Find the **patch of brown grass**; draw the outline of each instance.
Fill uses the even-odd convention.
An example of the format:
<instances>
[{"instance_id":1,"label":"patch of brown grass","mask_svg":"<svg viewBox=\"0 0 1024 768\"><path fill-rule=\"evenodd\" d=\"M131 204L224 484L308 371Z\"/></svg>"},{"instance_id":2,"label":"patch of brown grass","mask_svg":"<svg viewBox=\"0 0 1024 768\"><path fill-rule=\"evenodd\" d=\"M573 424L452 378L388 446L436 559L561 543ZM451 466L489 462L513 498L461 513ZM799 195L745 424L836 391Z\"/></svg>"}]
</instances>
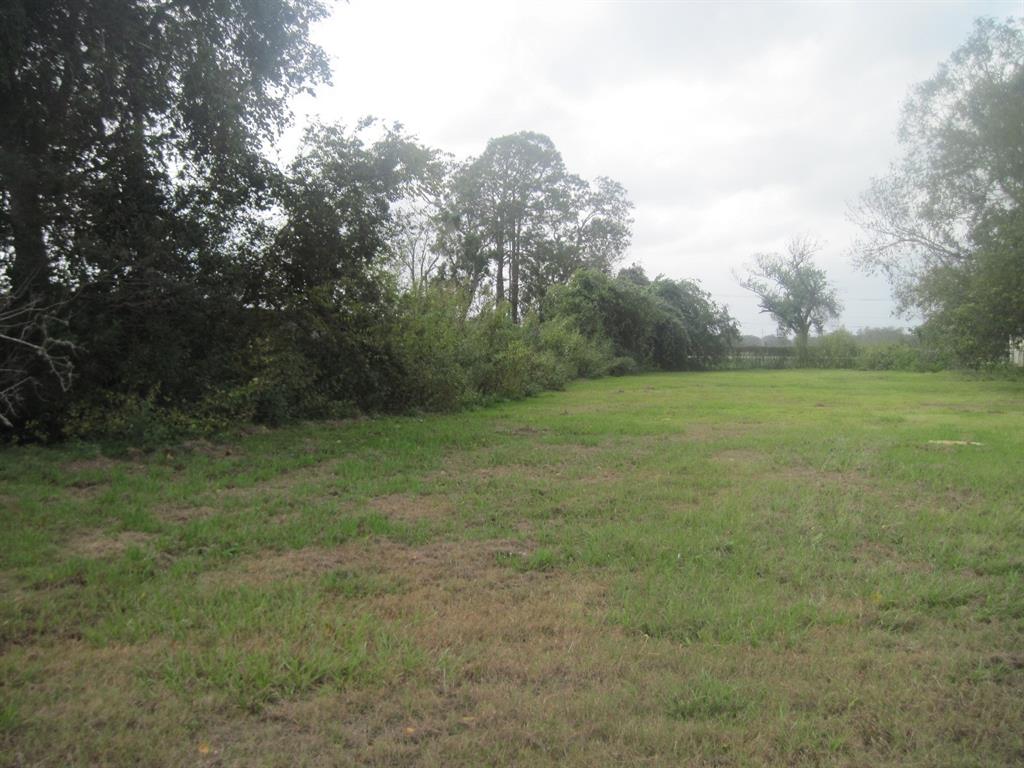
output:
<instances>
[{"instance_id":1,"label":"patch of brown grass","mask_svg":"<svg viewBox=\"0 0 1024 768\"><path fill-rule=\"evenodd\" d=\"M546 434L550 434L551 430L537 428L527 425L517 425L515 426L499 426L494 431L500 434L515 436L536 436Z\"/></svg>"},{"instance_id":2,"label":"patch of brown grass","mask_svg":"<svg viewBox=\"0 0 1024 768\"><path fill-rule=\"evenodd\" d=\"M312 465L282 472L272 477L250 485L224 488L217 492L218 498L246 501L255 501L267 496L280 496L293 491L297 486L310 484L324 486L329 490L333 479L336 479L335 460L326 460Z\"/></svg>"},{"instance_id":3,"label":"patch of brown grass","mask_svg":"<svg viewBox=\"0 0 1024 768\"><path fill-rule=\"evenodd\" d=\"M783 479L813 485L819 487L833 487L843 489L873 490L875 486L865 474L852 470L835 470L803 465L791 465L780 469L772 475Z\"/></svg>"},{"instance_id":4,"label":"patch of brown grass","mask_svg":"<svg viewBox=\"0 0 1024 768\"><path fill-rule=\"evenodd\" d=\"M454 506L449 498L442 495L420 495L405 493L397 493L373 498L368 503L370 508L392 519L410 522L414 522L422 520L438 520L452 515L454 511Z\"/></svg>"},{"instance_id":5,"label":"patch of brown grass","mask_svg":"<svg viewBox=\"0 0 1024 768\"><path fill-rule=\"evenodd\" d=\"M122 463L105 456L92 457L92 458L75 460L65 463L62 468L66 472L72 473L89 472L107 472Z\"/></svg>"},{"instance_id":6,"label":"patch of brown grass","mask_svg":"<svg viewBox=\"0 0 1024 768\"><path fill-rule=\"evenodd\" d=\"M351 542L337 549L304 550L261 559L264 576L273 570L279 578L337 568L373 570L399 580L407 589L372 597L361 605L376 615L405 627L411 640L433 660L423 676L406 680L386 697L373 690L349 689L271 705L260 722L212 734L210 739L240 763L259 754L251 746L260 741L276 753L272 740L303 746L307 758L337 744L345 762L372 765L469 765L487 761L486 753L531 755L544 741L538 718L556 720L581 693L596 701L622 671L608 651L620 643L632 642L620 631L595 620L605 610L606 584L583 574L519 572L499 564L498 554L527 554L530 544L511 540L440 542L414 547L384 541Z\"/></svg>"},{"instance_id":7,"label":"patch of brown grass","mask_svg":"<svg viewBox=\"0 0 1024 768\"><path fill-rule=\"evenodd\" d=\"M213 458L221 458L240 455L241 452L237 445L217 444L211 442L205 439L187 440L179 446L181 450L188 453L206 456Z\"/></svg>"},{"instance_id":8,"label":"patch of brown grass","mask_svg":"<svg viewBox=\"0 0 1024 768\"><path fill-rule=\"evenodd\" d=\"M427 481L443 481L453 479L471 478L476 481L515 479L551 480L578 475L582 467L585 475L595 478L612 471L602 466L602 460L620 456L614 446L581 444L534 444L526 454L502 464L494 463L492 449L479 449L451 454L441 469L426 476ZM638 442L638 451L643 453L651 449L647 446Z\"/></svg>"},{"instance_id":9,"label":"patch of brown grass","mask_svg":"<svg viewBox=\"0 0 1024 768\"><path fill-rule=\"evenodd\" d=\"M866 571L876 571L881 566L888 566L900 573L929 573L935 570L934 565L925 561L912 559L903 555L893 547L885 543L873 541L864 541L853 548L853 557L858 567Z\"/></svg>"},{"instance_id":10,"label":"patch of brown grass","mask_svg":"<svg viewBox=\"0 0 1024 768\"><path fill-rule=\"evenodd\" d=\"M153 766L195 765L196 749L189 732L205 717L218 716L198 702L191 706L148 685L140 685L140 671L153 668L164 651L156 645L114 645L98 648L77 640L65 640L57 644L18 651L18 664L25 678L19 681L21 705L14 727L0 732L0 764L18 766L146 765Z\"/></svg>"},{"instance_id":11,"label":"patch of brown grass","mask_svg":"<svg viewBox=\"0 0 1024 768\"><path fill-rule=\"evenodd\" d=\"M99 531L92 530L80 534L72 538L65 546L65 550L69 555L88 558L112 557L120 554L132 547L140 547L145 545L154 538L153 534L134 531L125 531L112 535Z\"/></svg>"},{"instance_id":12,"label":"patch of brown grass","mask_svg":"<svg viewBox=\"0 0 1024 768\"><path fill-rule=\"evenodd\" d=\"M340 569L391 575L412 580L421 586L446 581L473 581L485 572L515 575L514 571L498 566L498 554L526 555L531 547L527 544L510 540L492 540L477 542L436 542L419 546L411 546L384 539L357 539L335 547L310 547L275 553L264 553L241 561L226 569L205 574L204 579L218 583L264 584L290 579L307 579Z\"/></svg>"},{"instance_id":13,"label":"patch of brown grass","mask_svg":"<svg viewBox=\"0 0 1024 768\"><path fill-rule=\"evenodd\" d=\"M174 505L158 505L152 509L154 515L165 521L180 524L195 520L207 518L218 514L219 510L211 506L203 505L196 506Z\"/></svg>"},{"instance_id":14,"label":"patch of brown grass","mask_svg":"<svg viewBox=\"0 0 1024 768\"><path fill-rule=\"evenodd\" d=\"M702 442L709 442L747 436L756 430L757 424L712 424L704 422L688 423L678 437L687 442L697 441Z\"/></svg>"},{"instance_id":15,"label":"patch of brown grass","mask_svg":"<svg viewBox=\"0 0 1024 768\"><path fill-rule=\"evenodd\" d=\"M719 462L735 465L762 464L769 460L769 455L761 451L746 449L730 449L717 452L713 454L712 459Z\"/></svg>"}]
</instances>

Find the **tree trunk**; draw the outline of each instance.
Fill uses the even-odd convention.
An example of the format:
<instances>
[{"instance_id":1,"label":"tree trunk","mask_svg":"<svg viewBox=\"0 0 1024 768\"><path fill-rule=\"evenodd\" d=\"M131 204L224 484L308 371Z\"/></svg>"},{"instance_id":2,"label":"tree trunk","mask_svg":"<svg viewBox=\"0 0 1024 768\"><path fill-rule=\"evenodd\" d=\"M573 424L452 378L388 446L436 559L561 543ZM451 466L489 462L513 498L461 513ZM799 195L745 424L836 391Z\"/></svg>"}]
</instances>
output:
<instances>
[{"instance_id":1,"label":"tree trunk","mask_svg":"<svg viewBox=\"0 0 1024 768\"><path fill-rule=\"evenodd\" d=\"M516 232L513 240L510 258L510 299L512 320L516 324L520 323L519 308L519 285L520 247L519 226L517 223Z\"/></svg>"},{"instance_id":2,"label":"tree trunk","mask_svg":"<svg viewBox=\"0 0 1024 768\"><path fill-rule=\"evenodd\" d=\"M13 294L26 299L44 297L49 287L50 268L44 234L45 221L40 196L35 184L25 178L16 180L10 187L10 207L14 252L14 258L10 272Z\"/></svg>"},{"instance_id":3,"label":"tree trunk","mask_svg":"<svg viewBox=\"0 0 1024 768\"><path fill-rule=\"evenodd\" d=\"M809 327L797 328L795 342L797 350L797 357L798 365L802 367L806 365L808 360L808 347Z\"/></svg>"},{"instance_id":4,"label":"tree trunk","mask_svg":"<svg viewBox=\"0 0 1024 768\"><path fill-rule=\"evenodd\" d=\"M496 280L496 300L499 305L504 301L505 295L504 272L505 253L504 252L505 245L503 232L497 237L496 250L496 265L497 269Z\"/></svg>"}]
</instances>

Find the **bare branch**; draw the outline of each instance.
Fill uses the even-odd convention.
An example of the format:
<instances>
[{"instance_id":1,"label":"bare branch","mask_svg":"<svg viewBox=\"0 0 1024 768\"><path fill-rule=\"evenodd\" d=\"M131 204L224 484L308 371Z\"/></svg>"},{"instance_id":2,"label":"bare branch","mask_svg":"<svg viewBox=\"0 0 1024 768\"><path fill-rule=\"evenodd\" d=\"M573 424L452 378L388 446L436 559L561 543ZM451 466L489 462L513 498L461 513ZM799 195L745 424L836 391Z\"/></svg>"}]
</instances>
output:
<instances>
[{"instance_id":1,"label":"bare branch","mask_svg":"<svg viewBox=\"0 0 1024 768\"><path fill-rule=\"evenodd\" d=\"M45 306L34 300L28 301L10 293L0 294L0 426L10 429L23 414L23 408L30 393L40 394L46 388L56 385L63 393L71 388L74 370L72 358L76 346L72 343L55 335L55 331L66 327L66 322L59 317L60 304Z\"/></svg>"}]
</instances>

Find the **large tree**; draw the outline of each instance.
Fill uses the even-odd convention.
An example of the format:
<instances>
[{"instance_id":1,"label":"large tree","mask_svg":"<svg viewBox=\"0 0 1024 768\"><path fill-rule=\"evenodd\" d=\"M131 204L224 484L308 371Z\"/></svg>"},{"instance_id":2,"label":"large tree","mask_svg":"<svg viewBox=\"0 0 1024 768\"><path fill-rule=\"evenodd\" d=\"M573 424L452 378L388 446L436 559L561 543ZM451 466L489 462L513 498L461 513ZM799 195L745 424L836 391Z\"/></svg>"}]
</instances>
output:
<instances>
[{"instance_id":1,"label":"large tree","mask_svg":"<svg viewBox=\"0 0 1024 768\"><path fill-rule=\"evenodd\" d=\"M261 228L279 174L263 155L263 148L288 122L288 97L328 78L326 58L308 39L309 26L327 12L322 0L0 0L0 288L13 302L51 313L59 305L67 339L76 343L77 390L151 392L195 398L202 394L204 383L221 377L243 334L242 291L251 262L249 243ZM62 389L66 379L49 376Z\"/></svg>"},{"instance_id":2,"label":"large tree","mask_svg":"<svg viewBox=\"0 0 1024 768\"><path fill-rule=\"evenodd\" d=\"M448 251L452 274L462 274L476 287L487 274L492 278L496 300L508 303L512 318L518 322L525 307L537 307L549 285L566 282L575 271L585 266L607 271L623 256L629 244L632 206L622 185L602 176L593 184L567 171L561 156L548 136L531 132L522 132L491 139L483 153L454 173L440 244Z\"/></svg>"},{"instance_id":3,"label":"large tree","mask_svg":"<svg viewBox=\"0 0 1024 768\"><path fill-rule=\"evenodd\" d=\"M52 279L85 281L101 271L130 269L124 262L143 260L153 247L187 236L166 222L171 214L194 214L192 224L225 225L227 213L264 186L268 169L261 157L261 144L285 124L288 96L328 77L325 56L308 38L309 25L326 13L322 0L189 0L185 2L150 2L146 0L3 0L0 10L0 186L9 262L7 275L14 293L47 294Z\"/></svg>"},{"instance_id":4,"label":"large tree","mask_svg":"<svg viewBox=\"0 0 1024 768\"><path fill-rule=\"evenodd\" d=\"M839 316L842 307L824 271L813 262L820 245L811 239L799 237L789 241L785 254L771 253L755 254L753 263L744 275L738 278L740 285L757 295L762 312L769 313L777 323L780 334L795 333L797 348L802 359L806 355L809 334L812 327L820 334L828 321Z\"/></svg>"},{"instance_id":5,"label":"large tree","mask_svg":"<svg viewBox=\"0 0 1024 768\"><path fill-rule=\"evenodd\" d=\"M437 153L415 142L396 125L388 127L363 120L353 132L338 125L312 125L305 131L304 139L279 191L281 221L268 235L246 288L245 305L261 308L260 337L273 352L256 362L283 380L296 359L306 369L301 380L286 381L297 412L319 409L314 401L299 402L313 392L322 404L352 400L365 407L384 408L396 375L387 334L394 315L393 277L388 268L389 250L401 221L396 219L395 204L416 194L418 189L436 175ZM371 125L378 136L372 141L365 138Z\"/></svg>"},{"instance_id":6,"label":"large tree","mask_svg":"<svg viewBox=\"0 0 1024 768\"><path fill-rule=\"evenodd\" d=\"M524 259L523 300L526 306L538 307L550 286L565 283L580 269L594 269L607 273L624 258L631 241L632 205L624 186L608 177L598 177L593 183L573 174L566 173L539 228L534 231L530 250Z\"/></svg>"},{"instance_id":7,"label":"large tree","mask_svg":"<svg viewBox=\"0 0 1024 768\"><path fill-rule=\"evenodd\" d=\"M1024 253L1019 247L1024 197L1024 25L1016 18L1001 22L981 18L969 38L930 79L914 87L904 105L898 135L903 152L885 177L874 179L850 216L864 228L865 236L854 248L860 266L889 275L903 309L920 311L936 339L966 360L979 360L1004 354L1008 337L1024 333L1024 305L1009 288L1024 270Z\"/></svg>"},{"instance_id":8,"label":"large tree","mask_svg":"<svg viewBox=\"0 0 1024 768\"><path fill-rule=\"evenodd\" d=\"M542 134L524 131L490 140L481 156L468 163L456 180L456 207L464 207L476 215L476 223L482 226L480 239L486 242L493 268L496 298L500 302L507 300L513 320L518 322L520 311L520 291L523 262L532 242L536 241L547 217L551 216L559 204L558 198L565 173L564 161L551 140Z\"/></svg>"}]
</instances>

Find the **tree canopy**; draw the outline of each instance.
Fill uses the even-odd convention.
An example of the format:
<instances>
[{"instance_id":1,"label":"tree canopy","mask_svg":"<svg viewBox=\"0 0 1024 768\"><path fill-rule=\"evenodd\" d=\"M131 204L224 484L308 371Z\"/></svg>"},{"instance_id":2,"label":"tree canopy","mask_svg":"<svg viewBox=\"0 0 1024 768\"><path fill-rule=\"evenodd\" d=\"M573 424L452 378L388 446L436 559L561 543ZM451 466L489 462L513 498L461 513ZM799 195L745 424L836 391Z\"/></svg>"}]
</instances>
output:
<instances>
[{"instance_id":1,"label":"tree canopy","mask_svg":"<svg viewBox=\"0 0 1024 768\"><path fill-rule=\"evenodd\" d=\"M898 135L902 152L885 177L875 179L850 214L866 233L854 252L862 268L882 271L890 278L903 308L920 312L926 319L926 334L964 361L975 362L1002 357L1010 337L1024 335L1024 305L1019 288L1024 266L1024 252L1020 248L1024 194L1024 27L1018 18L1002 22L980 18L968 40L943 63L933 77L915 86L904 104Z\"/></svg>"},{"instance_id":2,"label":"tree canopy","mask_svg":"<svg viewBox=\"0 0 1024 768\"><path fill-rule=\"evenodd\" d=\"M14 293L48 294L52 276L71 284L136 270L141 263L188 272L186 264L233 224L231 214L266 187L271 170L261 153L261 145L285 124L290 96L329 77L325 54L308 40L309 25L327 13L321 0L290 0L154 3L137 0L4 0L0 33L0 179L7 210L3 223L10 236L8 277Z\"/></svg>"},{"instance_id":3,"label":"tree canopy","mask_svg":"<svg viewBox=\"0 0 1024 768\"><path fill-rule=\"evenodd\" d=\"M514 322L520 321L524 307L536 308L550 285L566 281L578 268L591 267L607 271L622 258L629 247L632 205L622 185L604 176L591 183L567 171L560 153L547 135L531 132L521 132L491 139L481 155L463 164L452 177L447 208L450 231L444 241L455 271L466 273L477 287L490 278L497 302L507 302Z\"/></svg>"}]
</instances>

